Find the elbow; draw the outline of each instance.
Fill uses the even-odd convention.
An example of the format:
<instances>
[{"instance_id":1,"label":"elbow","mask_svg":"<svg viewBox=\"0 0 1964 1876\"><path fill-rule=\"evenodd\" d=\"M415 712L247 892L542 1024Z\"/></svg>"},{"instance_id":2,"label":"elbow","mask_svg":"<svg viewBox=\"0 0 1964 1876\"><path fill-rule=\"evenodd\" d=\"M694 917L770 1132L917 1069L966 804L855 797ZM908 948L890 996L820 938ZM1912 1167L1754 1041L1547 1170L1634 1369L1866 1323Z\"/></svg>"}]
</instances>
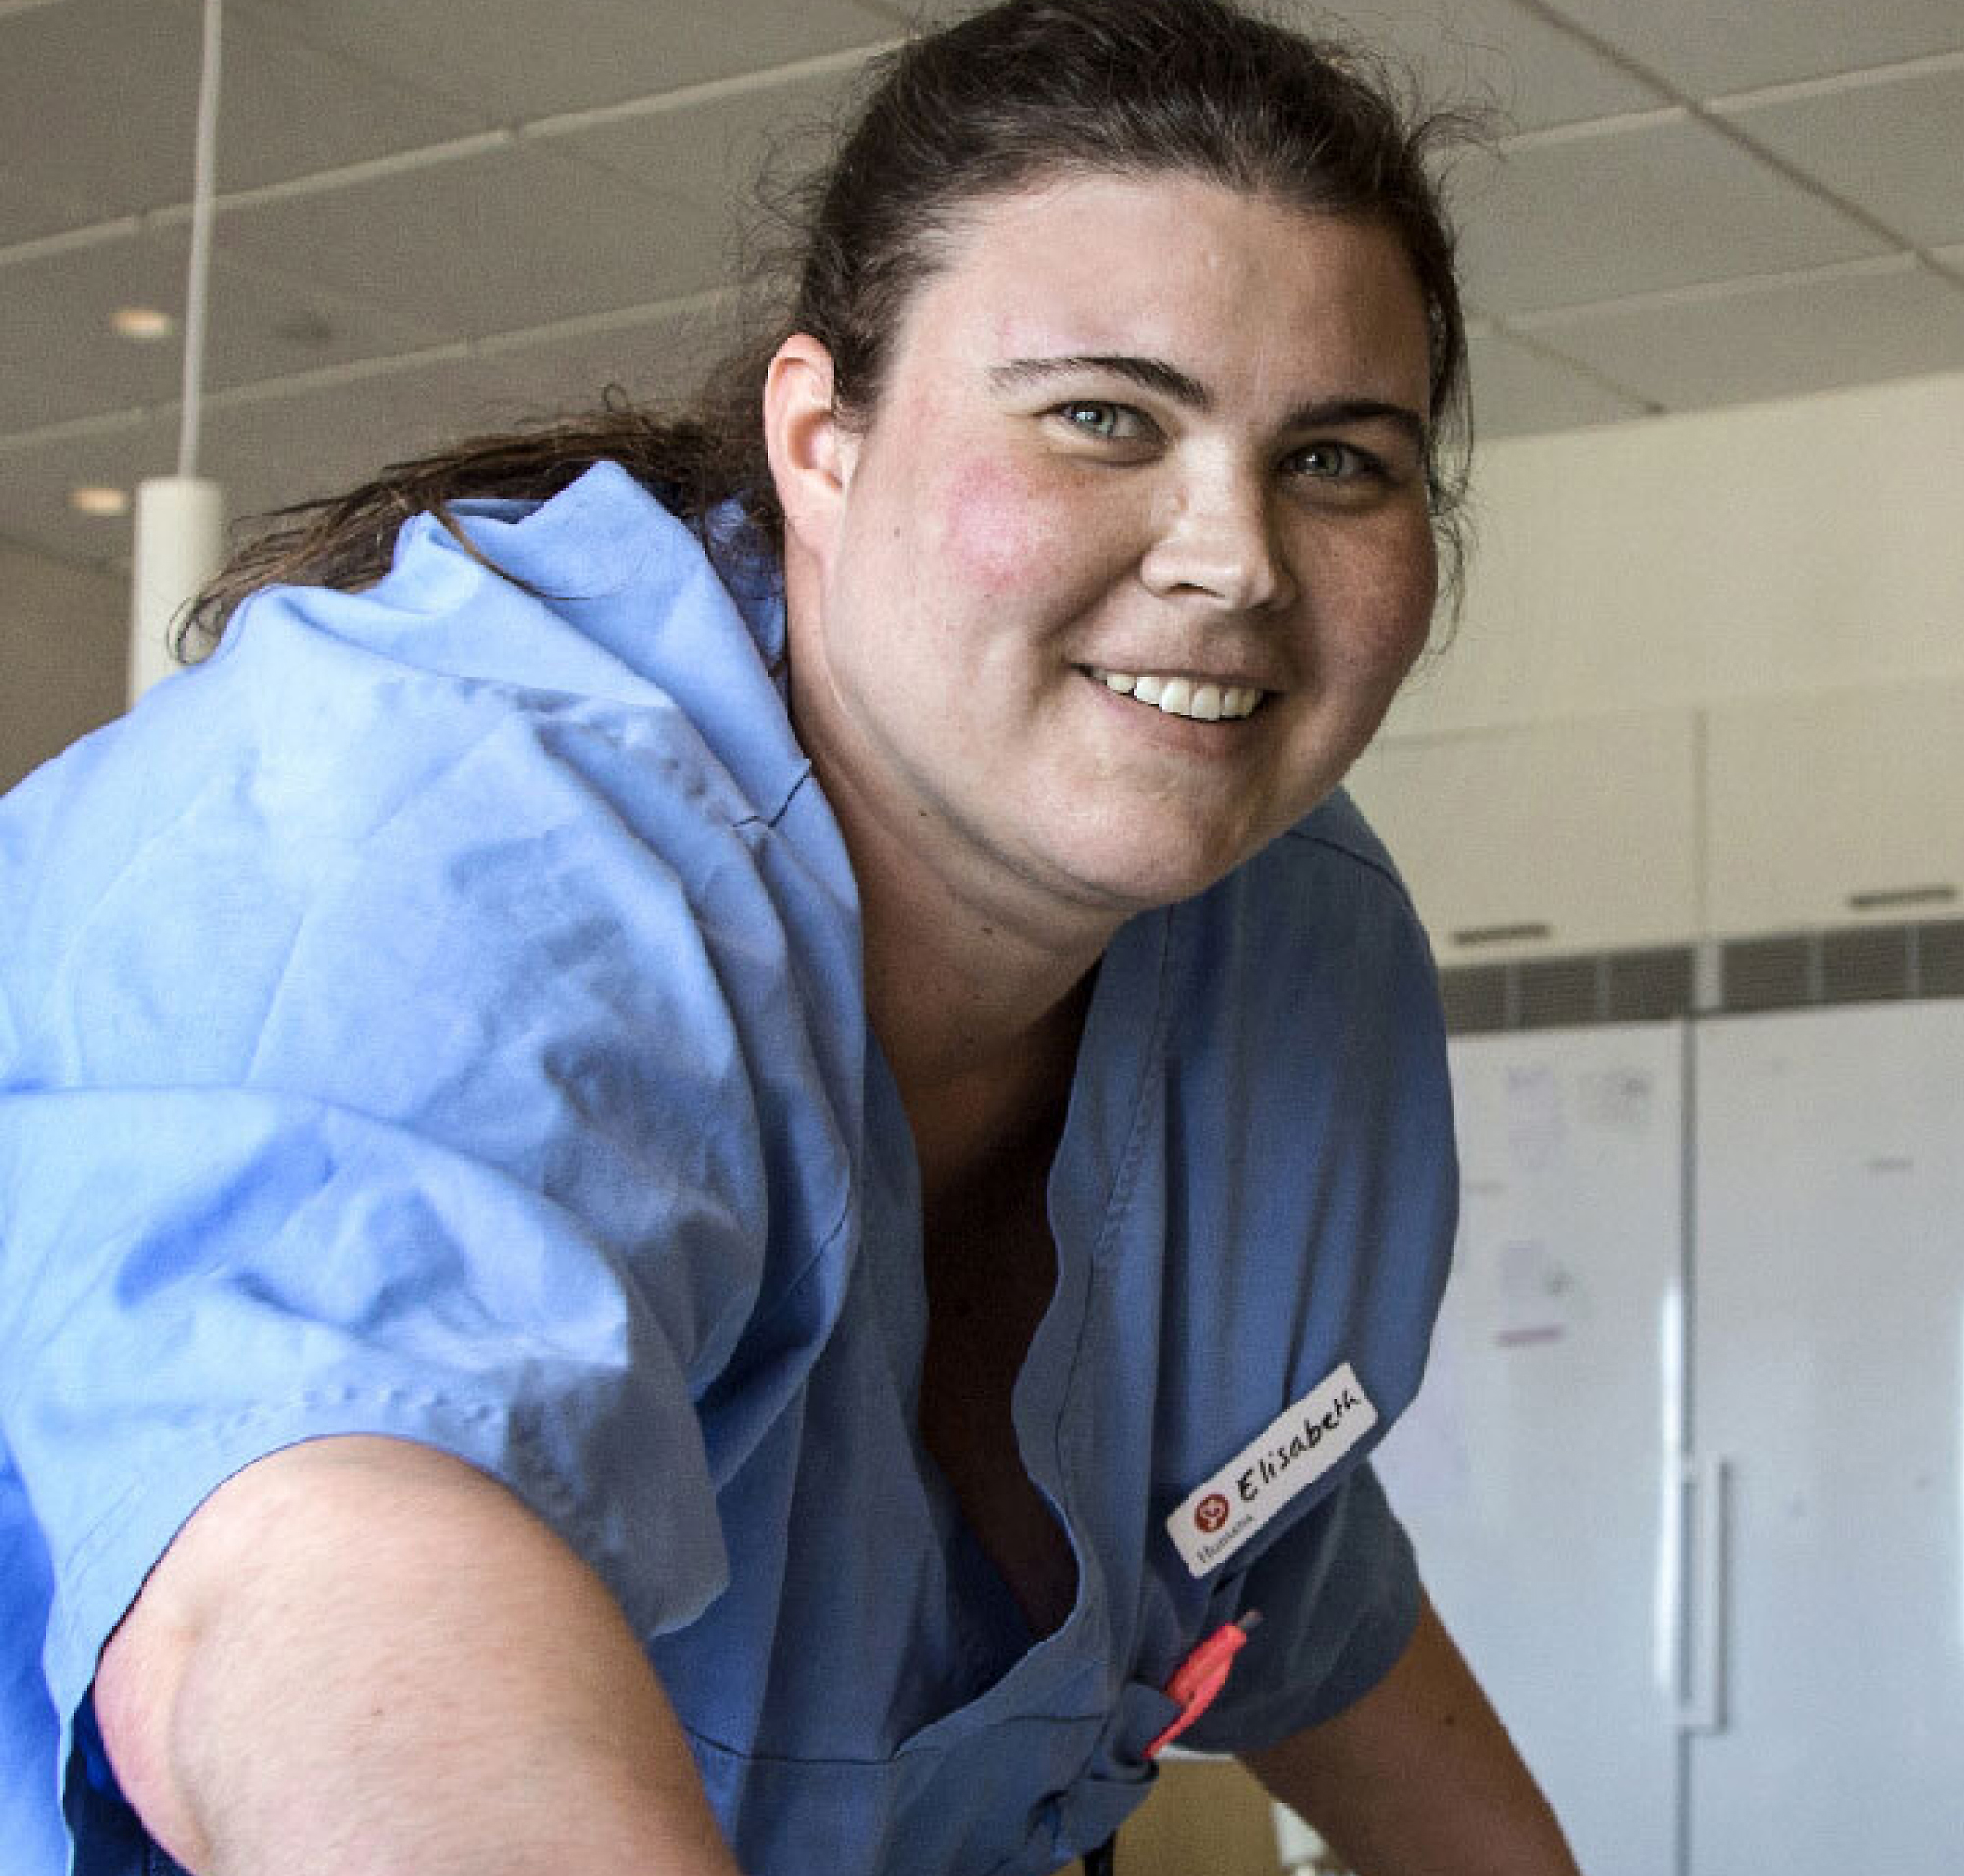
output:
<instances>
[{"instance_id":1,"label":"elbow","mask_svg":"<svg viewBox=\"0 0 1964 1876\"><path fill-rule=\"evenodd\" d=\"M196 1644L192 1628L175 1620L145 1591L127 1614L100 1654L92 1695L97 1726L121 1793L153 1839L189 1872L209 1869L212 1849L191 1797L179 1749L179 1714Z\"/></svg>"}]
</instances>

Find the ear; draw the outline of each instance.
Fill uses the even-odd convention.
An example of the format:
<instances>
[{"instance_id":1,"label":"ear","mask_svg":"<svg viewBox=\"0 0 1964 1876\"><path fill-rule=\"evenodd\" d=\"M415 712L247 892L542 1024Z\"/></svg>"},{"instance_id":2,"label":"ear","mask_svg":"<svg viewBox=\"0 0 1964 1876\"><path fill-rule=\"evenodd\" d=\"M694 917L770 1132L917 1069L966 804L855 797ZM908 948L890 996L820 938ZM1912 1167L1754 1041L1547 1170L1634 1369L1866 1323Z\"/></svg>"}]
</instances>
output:
<instances>
[{"instance_id":1,"label":"ear","mask_svg":"<svg viewBox=\"0 0 1964 1876\"><path fill-rule=\"evenodd\" d=\"M763 403L764 430L773 480L786 523L788 553L798 547L828 563L850 476L855 450L835 410L833 360L826 347L810 335L799 333L789 336L774 356L766 375Z\"/></svg>"}]
</instances>

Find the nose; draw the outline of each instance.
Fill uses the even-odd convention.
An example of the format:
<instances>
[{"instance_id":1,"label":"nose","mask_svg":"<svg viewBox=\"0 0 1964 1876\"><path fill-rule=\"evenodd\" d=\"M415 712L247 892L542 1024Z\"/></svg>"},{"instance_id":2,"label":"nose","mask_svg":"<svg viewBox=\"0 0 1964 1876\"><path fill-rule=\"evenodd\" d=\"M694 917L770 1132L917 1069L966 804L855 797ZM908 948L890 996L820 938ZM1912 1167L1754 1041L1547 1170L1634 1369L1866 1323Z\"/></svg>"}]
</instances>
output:
<instances>
[{"instance_id":1,"label":"nose","mask_svg":"<svg viewBox=\"0 0 1964 1876\"><path fill-rule=\"evenodd\" d=\"M1256 611L1289 603L1297 593L1274 509L1275 494L1260 475L1236 470L1190 479L1177 490L1140 564L1140 578L1160 597L1200 599L1228 611Z\"/></svg>"}]
</instances>

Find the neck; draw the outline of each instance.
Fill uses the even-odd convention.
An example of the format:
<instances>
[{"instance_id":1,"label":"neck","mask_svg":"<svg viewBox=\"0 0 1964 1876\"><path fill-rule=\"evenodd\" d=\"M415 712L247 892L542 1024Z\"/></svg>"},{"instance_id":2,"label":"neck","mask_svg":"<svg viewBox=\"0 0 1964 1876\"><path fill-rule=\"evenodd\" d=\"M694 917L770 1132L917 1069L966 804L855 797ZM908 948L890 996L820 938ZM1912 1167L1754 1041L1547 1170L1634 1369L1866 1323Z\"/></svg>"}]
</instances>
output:
<instances>
[{"instance_id":1,"label":"neck","mask_svg":"<svg viewBox=\"0 0 1964 1876\"><path fill-rule=\"evenodd\" d=\"M859 891L868 1020L893 1072L913 1131L926 1188L946 1192L1035 1137L1031 1129L1057 1125L1067 1095L1095 966L1124 913L1109 904L1073 904L967 850L951 831L926 829L879 784L879 760L852 760L857 731L828 700L822 641L799 646L819 609L817 565L788 531L785 562L792 719L846 841ZM859 770L876 777L863 790Z\"/></svg>"},{"instance_id":2,"label":"neck","mask_svg":"<svg viewBox=\"0 0 1964 1876\"><path fill-rule=\"evenodd\" d=\"M881 866L847 834L861 890L866 986L870 1022L892 1069L912 1128L927 1194L956 1186L1037 1128L1056 1127L1069 1088L1098 958L1109 932L1088 933L1066 949L1004 915L1004 910L963 902L933 877Z\"/></svg>"}]
</instances>

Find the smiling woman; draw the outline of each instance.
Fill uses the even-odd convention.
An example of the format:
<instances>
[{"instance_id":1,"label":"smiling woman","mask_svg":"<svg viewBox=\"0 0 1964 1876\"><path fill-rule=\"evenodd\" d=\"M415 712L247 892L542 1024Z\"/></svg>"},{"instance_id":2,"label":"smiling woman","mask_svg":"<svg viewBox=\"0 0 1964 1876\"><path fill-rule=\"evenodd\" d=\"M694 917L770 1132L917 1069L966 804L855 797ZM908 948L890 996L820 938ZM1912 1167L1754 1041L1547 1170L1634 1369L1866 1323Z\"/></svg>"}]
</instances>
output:
<instances>
[{"instance_id":1,"label":"smiling woman","mask_svg":"<svg viewBox=\"0 0 1964 1876\"><path fill-rule=\"evenodd\" d=\"M1395 872L1339 789L1428 635L1464 460L1464 333L1428 149L1363 61L1209 0L1008 0L887 59L812 200L803 263L782 313L680 419L616 405L538 433L480 439L294 517L233 562L195 622L212 654L0 802L0 1789L30 1793L24 1876L376 1870L1030 1876L1104 1850L1168 1738L1241 1755L1375 1871L1570 1876L1560 1834L1429 1608L1369 1455L1418 1387L1457 1195L1440 1020L1427 949Z\"/></svg>"},{"instance_id":2,"label":"smiling woman","mask_svg":"<svg viewBox=\"0 0 1964 1876\"><path fill-rule=\"evenodd\" d=\"M1400 241L1381 224L1333 217L1180 175L1071 177L972 208L897 333L879 405L863 428L840 421L828 356L811 340L788 342L767 379L766 421L784 511L792 712L877 906L883 868L933 872L942 940L964 918L1052 961L1066 984L1084 973L1123 916L1202 890L1303 816L1335 786L1373 731L1425 638L1435 591L1423 446L1428 400L1426 308ZM944 984L923 982L924 952L909 946L909 984L942 1002L978 977L974 958L953 960ZM1258 707L1224 717L1220 697L1253 690ZM1091 677L1094 670L1131 676L1130 699ZM1212 690L1213 722L1192 705Z\"/></svg>"}]
</instances>

